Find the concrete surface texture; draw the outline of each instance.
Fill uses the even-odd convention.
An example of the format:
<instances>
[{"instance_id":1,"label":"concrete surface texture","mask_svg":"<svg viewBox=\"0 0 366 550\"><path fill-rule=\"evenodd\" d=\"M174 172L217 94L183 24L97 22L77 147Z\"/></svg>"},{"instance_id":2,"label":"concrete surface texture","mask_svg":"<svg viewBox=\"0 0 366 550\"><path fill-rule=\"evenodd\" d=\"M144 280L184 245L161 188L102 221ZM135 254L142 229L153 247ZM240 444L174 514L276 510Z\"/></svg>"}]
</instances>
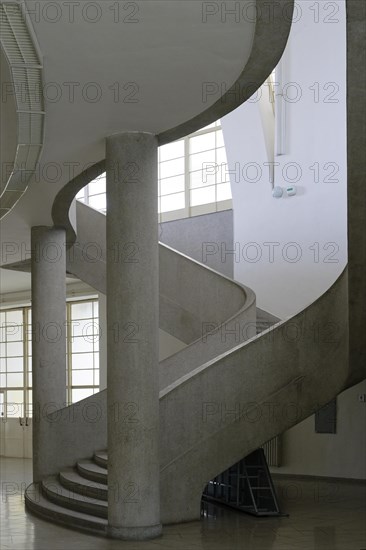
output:
<instances>
[{"instance_id":1,"label":"concrete surface texture","mask_svg":"<svg viewBox=\"0 0 366 550\"><path fill-rule=\"evenodd\" d=\"M159 354L158 341L159 319L159 275L157 193L157 140L154 135L146 133L125 133L112 136L107 139L107 237L108 248L107 257L107 389L109 460L108 487L108 531L110 536L130 540L152 538L161 534L160 511L159 449L159 377L158 368ZM133 417L133 423L125 422L130 413ZM132 256L125 256L126 251L131 249ZM125 493L133 495L129 501Z\"/></svg>"},{"instance_id":2,"label":"concrete surface texture","mask_svg":"<svg viewBox=\"0 0 366 550\"><path fill-rule=\"evenodd\" d=\"M366 82L365 68L366 64L366 54L364 49L366 21L366 3L355 0L347 0L346 6L347 12L347 153L348 187L348 254L349 276L349 311L350 335L350 386L365 372L366 356L366 340L365 336L366 316L366 233L365 229L366 221L366 195L364 185L364 176L366 169L366 123L364 93Z\"/></svg>"},{"instance_id":3,"label":"concrete surface texture","mask_svg":"<svg viewBox=\"0 0 366 550\"><path fill-rule=\"evenodd\" d=\"M161 362L159 367L161 382L164 386L188 372L221 354L256 334L256 318L255 297L251 290L160 243L159 248L159 324L160 328L189 346ZM80 202L76 210L76 219L78 230L77 242L71 247L67 267L68 271L98 290L102 293L106 292L105 276L106 268L103 259L106 255L105 216ZM97 243L98 255L93 258L89 258L88 243ZM88 236L87 240L82 240L82 236Z\"/></svg>"},{"instance_id":4,"label":"concrete surface texture","mask_svg":"<svg viewBox=\"0 0 366 550\"><path fill-rule=\"evenodd\" d=\"M160 391L160 461L162 522L167 524L199 518L199 505L203 488L210 479L269 439L289 428L308 416L345 388L348 378L348 324L344 314L347 309L347 271L326 294L305 310L290 320L278 323L257 337L237 347L179 379L173 384ZM57 449L57 435L64 443L76 440L83 450L91 449L90 456L99 448L104 448L107 442L105 432L107 414L105 392L100 393L60 412L57 424L50 422L49 443ZM330 342L325 328L328 318L337 319L338 330ZM86 411L95 416L93 421L86 415ZM314 332L314 324L318 324L320 332ZM74 419L70 425L70 416Z\"/></svg>"},{"instance_id":5,"label":"concrete surface texture","mask_svg":"<svg viewBox=\"0 0 366 550\"><path fill-rule=\"evenodd\" d=\"M183 109L184 120L164 120L165 127L154 127L154 116L160 112L151 113L148 130L160 135L156 138L147 133L107 139L107 172L113 172L112 160L136 162L142 171L145 194L137 191L130 178L130 192L123 196L121 185L108 185L107 193L112 200L112 212L107 221L108 258L87 263L68 215L71 203L79 189L92 179L92 172L79 174L65 186L54 201L56 189L47 195L47 204L53 203L53 219L64 227L75 254L73 260L54 272L55 282L68 270L107 294L108 324L129 323L137 315L144 333L143 346L137 349L109 339L108 390L44 417L43 441L37 443L37 451L48 457L41 472L55 475L66 466L73 467L79 459L78 469L95 480L107 475L89 462L79 461L108 446L110 475L108 481L109 535L125 538L156 536L160 531L160 522L167 524L199 519L202 489L210 479L268 440L304 419L344 389L364 378L364 288L364 201L357 201L363 174L356 126L356 108L361 108L360 80L355 67L349 61L349 87L355 90L348 116L350 140L349 213L350 235L350 265L327 292L297 315L255 336L256 310L252 292L166 247L160 248L164 272L172 274L164 286L161 316L174 334L190 345L174 356L179 368L161 373L159 386L157 357L158 305L158 228L154 210L156 170L152 152L157 146L214 120L233 108L235 101L227 104L220 98L202 113L196 104L197 116ZM245 51L245 69L236 81L241 89L250 82L258 87L276 64L284 48L290 25L283 16L284 2L274 2L274 17L258 19ZM78 153L78 162L92 152L96 160L102 157L104 144L86 124L67 141L64 126L59 124L59 133L50 133L62 146L59 162ZM145 257L134 273L132 267L112 260L110 246L127 238L128 243L140 239ZM348 45L350 54L357 53L364 20L364 7L351 0L348 4ZM136 432L130 432L128 423L112 422L111 404L129 405L131 398L143 416ZM121 484L137 483L139 475L144 480L141 495L129 510L113 492ZM47 500L38 488L31 487L27 493L28 506L33 510L38 497L38 513L48 515ZM196 340L198 323L212 319L221 326L208 339ZM56 61L66 63L62 51L55 51L55 43L40 24L38 28L41 44L52 44ZM112 133L117 119L109 111L109 122L101 126L99 116L92 120L104 137ZM33 276L37 286L43 278L50 285L50 265L39 274L33 258ZM91 235L85 225L94 215L83 208L84 221L77 228L77 234ZM41 189L31 190L29 220L38 218L34 204ZM40 384L35 379L35 393L42 388L48 401L52 394L40 377ZM331 338L324 330L330 318L337 328ZM126 115L133 131L140 122L143 109L137 118ZM44 160L53 156L55 144L50 138ZM43 303L33 319L48 319ZM254 332L242 337L242 327L248 322ZM58 314L62 297L60 292L54 302ZM134 436L141 428L143 434L134 446ZM20 201L17 214L24 215L24 202ZM105 164L101 160L93 170L103 171ZM141 510L141 523L130 510ZM239 322L239 342L232 323ZM87 519L89 527L99 522L92 517ZM349 317L356 339L349 332ZM50 209L45 208L45 218L50 219ZM155 182L149 187L146 183L149 177ZM136 473L136 479L129 478L129 472ZM238 74L240 66L236 63L234 73ZM52 70L57 70L61 64L56 62ZM239 103L250 96L242 94ZM43 352L49 356L49 346ZM265 1L256 3L263 8Z\"/></svg>"},{"instance_id":6,"label":"concrete surface texture","mask_svg":"<svg viewBox=\"0 0 366 550\"><path fill-rule=\"evenodd\" d=\"M66 347L65 343L66 335L66 286L65 279L66 259L65 230L61 228L33 227L32 232L32 363L33 395L33 472L35 481L40 481L46 473L48 464L50 460L47 424L47 413L55 409L56 404L64 402L66 398Z\"/></svg>"},{"instance_id":7,"label":"concrete surface texture","mask_svg":"<svg viewBox=\"0 0 366 550\"><path fill-rule=\"evenodd\" d=\"M226 210L225 211L208 214L183 219L164 222L160 224L160 235L159 240L164 244L171 247L232 279L233 277L233 210Z\"/></svg>"}]
</instances>

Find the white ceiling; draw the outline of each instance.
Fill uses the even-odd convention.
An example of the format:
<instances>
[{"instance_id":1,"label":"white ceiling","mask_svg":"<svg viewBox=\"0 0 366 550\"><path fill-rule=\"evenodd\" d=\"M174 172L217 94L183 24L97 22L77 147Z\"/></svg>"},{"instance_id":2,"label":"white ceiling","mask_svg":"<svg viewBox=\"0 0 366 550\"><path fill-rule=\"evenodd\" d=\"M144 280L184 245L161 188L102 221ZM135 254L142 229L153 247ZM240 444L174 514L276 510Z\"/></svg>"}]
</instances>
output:
<instances>
[{"instance_id":1,"label":"white ceiling","mask_svg":"<svg viewBox=\"0 0 366 550\"><path fill-rule=\"evenodd\" d=\"M100 10L98 23L89 21L97 14L91 9L83 14L83 10L88 3L83 1L74 4L74 21L70 23L69 8L60 1L59 21L52 21L56 14L50 9L38 17L35 13L45 4L34 0L25 0L43 59L46 115L45 122L45 141L40 164L41 178L34 178L25 194L12 211L1 221L1 264L22 260L21 247L29 247L29 230L32 225L51 224L51 208L55 195L71 178L81 172L87 163L95 163L105 157L105 136L124 131L145 131L157 134L179 125L206 110L234 83L242 72L250 54L256 25L246 18L227 17L226 21L222 21L220 12L204 21L202 14L204 3L196 0L153 0L136 2L140 10L134 15L130 9L120 10L119 22L114 22L116 1L107 0L97 3ZM221 91L203 101L202 91L206 82L217 83ZM17 242L18 252L4 262L4 244L10 242ZM6 288L21 287L24 283L21 274L13 278L5 276ZM87 92L91 95L97 90L102 94L98 102L88 101ZM241 9L254 4L251 0L240 0ZM137 102L128 102L128 93L138 90L132 98ZM115 94L117 81L120 89L120 96L116 102ZM74 99L69 94L71 81L75 91ZM58 91L58 100L52 100ZM127 22L132 18L138 22Z\"/></svg>"}]
</instances>

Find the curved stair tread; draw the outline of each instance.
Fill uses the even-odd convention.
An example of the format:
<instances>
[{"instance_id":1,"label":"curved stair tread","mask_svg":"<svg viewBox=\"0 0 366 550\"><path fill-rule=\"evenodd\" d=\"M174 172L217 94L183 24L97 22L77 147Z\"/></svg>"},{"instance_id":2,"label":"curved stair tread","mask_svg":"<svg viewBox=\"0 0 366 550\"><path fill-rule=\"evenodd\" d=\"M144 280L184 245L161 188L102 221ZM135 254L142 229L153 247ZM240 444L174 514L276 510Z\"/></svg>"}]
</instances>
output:
<instances>
[{"instance_id":1,"label":"curved stair tread","mask_svg":"<svg viewBox=\"0 0 366 550\"><path fill-rule=\"evenodd\" d=\"M94 453L94 460L96 463L97 464L102 467L107 468L108 459L108 455L106 450L102 450L104 451L98 451Z\"/></svg>"},{"instance_id":2,"label":"curved stair tread","mask_svg":"<svg viewBox=\"0 0 366 550\"><path fill-rule=\"evenodd\" d=\"M59 477L61 485L67 488L84 495L106 501L108 498L108 487L106 483L101 483L87 479L79 474L76 470L72 469L65 469L60 472Z\"/></svg>"},{"instance_id":3,"label":"curved stair tread","mask_svg":"<svg viewBox=\"0 0 366 550\"><path fill-rule=\"evenodd\" d=\"M42 494L50 501L61 506L65 506L74 510L106 518L108 514L108 505L107 501L88 496L77 492L72 489L64 487L60 482L57 476L50 476L42 481Z\"/></svg>"},{"instance_id":4,"label":"curved stair tread","mask_svg":"<svg viewBox=\"0 0 366 550\"><path fill-rule=\"evenodd\" d=\"M82 460L77 462L77 469L80 475L85 478L90 480L102 483L107 483L107 477L108 473L106 467L102 467L92 460Z\"/></svg>"},{"instance_id":5,"label":"curved stair tread","mask_svg":"<svg viewBox=\"0 0 366 550\"><path fill-rule=\"evenodd\" d=\"M75 510L71 510L52 502L43 495L40 485L32 483L27 489L25 493L25 498L28 508L34 513L43 518L52 520L52 522L56 522L68 527L81 528L91 531L95 533L106 534L107 525L108 525L107 519Z\"/></svg>"}]
</instances>

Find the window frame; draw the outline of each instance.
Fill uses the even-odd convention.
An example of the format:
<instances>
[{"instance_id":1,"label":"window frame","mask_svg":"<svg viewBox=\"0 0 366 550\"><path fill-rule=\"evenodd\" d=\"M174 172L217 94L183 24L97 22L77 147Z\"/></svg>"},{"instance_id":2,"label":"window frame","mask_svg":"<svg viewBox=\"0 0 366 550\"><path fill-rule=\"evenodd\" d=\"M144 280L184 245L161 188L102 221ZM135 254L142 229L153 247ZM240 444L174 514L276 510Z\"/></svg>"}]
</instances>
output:
<instances>
[{"instance_id":1,"label":"window frame","mask_svg":"<svg viewBox=\"0 0 366 550\"><path fill-rule=\"evenodd\" d=\"M215 150L215 158L217 158L217 151L225 146L217 147L218 137L218 133L223 131L219 120L212 124L175 141L174 143L183 142L183 157L178 157L161 162L160 147L158 154L158 165L160 174L160 165L164 162L170 162L183 158L184 164L184 174L180 175L184 177L184 185L183 190L163 195L161 193L161 179L158 175L158 217L159 223L181 219L232 209L232 198L223 200L217 200L218 190L218 183L215 175L215 183L210 186L215 188L215 200L199 205L194 206L191 204L190 171L190 140L193 138L213 133L215 133L215 148L207 151ZM162 198L171 195L184 193L184 208L171 210L165 212L161 212L161 202ZM78 200L90 206L90 198L103 193L90 195L89 185L87 185L76 195ZM105 214L106 209L97 209ZM105 177L104 173L98 178ZM170 177L179 177L178 174ZM226 181L230 184L230 178Z\"/></svg>"},{"instance_id":2,"label":"window frame","mask_svg":"<svg viewBox=\"0 0 366 550\"><path fill-rule=\"evenodd\" d=\"M33 387L33 376L30 384L30 377L33 373L32 368L30 368L33 354L33 348L30 353L30 344L32 343L31 320L31 305L20 305L18 306L1 308L0 312L3 313L14 311L22 311L22 341L22 349L23 355L21 357L23 365L22 370L23 381L22 386L8 386L7 379L8 370L7 367L7 361L10 357L6 354L4 358L5 364L6 383L0 387L0 391L4 393L4 418L13 418L15 415L8 414L8 391L19 391L23 393L22 402L20 405L20 413L15 416L28 417L32 417L31 398ZM98 297L89 297L67 300L65 305L66 309L66 365L65 369L66 383L66 389L65 402L68 406L73 403L72 398L72 392L76 389L91 389L94 394L100 390L100 350L95 352L93 343L93 364L90 368L84 370L93 370L93 382L95 382L96 373L99 373L99 384L72 385L72 339L72 305L79 303L93 303L93 318L86 318L99 325L99 308L97 317L94 316L94 304L99 304ZM100 331L97 338L100 343ZM7 349L6 346L7 341L5 341L5 354ZM96 352L98 356L98 360L94 355Z\"/></svg>"}]
</instances>

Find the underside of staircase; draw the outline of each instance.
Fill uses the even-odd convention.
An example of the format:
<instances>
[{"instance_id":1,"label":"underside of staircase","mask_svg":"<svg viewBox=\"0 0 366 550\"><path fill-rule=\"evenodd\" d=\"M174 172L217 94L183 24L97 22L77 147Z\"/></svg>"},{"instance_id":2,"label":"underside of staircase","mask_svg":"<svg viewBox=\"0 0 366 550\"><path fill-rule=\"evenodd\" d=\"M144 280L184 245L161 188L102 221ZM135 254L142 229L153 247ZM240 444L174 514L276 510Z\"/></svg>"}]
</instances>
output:
<instances>
[{"instance_id":1,"label":"underside of staircase","mask_svg":"<svg viewBox=\"0 0 366 550\"><path fill-rule=\"evenodd\" d=\"M227 383L217 386L217 376L213 378L215 394L206 388L203 396L212 403L223 400L231 411L238 402L248 403L247 396L252 400L257 394L257 404L271 402L277 408L292 402L298 403L304 408L297 419L291 420L282 415L275 422L271 419L248 425L244 415L236 419L229 415L227 422L222 423L217 413L201 425L208 435L204 439L199 435L194 447L184 452L180 452L183 433L177 436L176 431L179 427L172 419L175 415L176 399L169 400L170 393L194 391L195 384L202 388L201 373L205 377L212 362L192 376L189 385L177 383L176 388L162 390L160 394L161 426L161 456L162 520L166 524L199 519L201 498L206 484L217 475L236 463L267 441L308 416L345 388L347 372L347 362L338 345L330 348L328 343L322 344L323 354L311 356L312 334L306 327L313 327L313 319L323 315L327 318L330 312L338 316L337 308L332 310L344 293L345 275L317 302L310 306L309 312L291 320L292 326L296 322L306 335L304 347L307 351L300 359L297 342L284 342L282 329L287 327L257 308L257 336L213 362ZM43 518L62 525L106 536L108 525L108 453L99 442L104 441L107 448L107 439L102 435L106 430L105 424L88 425L79 421L73 425L74 436L71 432L68 413L64 423L50 423L49 435L65 442L71 437L74 443L71 457L40 482L32 484L26 491L25 500L28 510ZM178 417L193 414L186 420L193 430L198 412L184 404L190 401L184 394L178 401L183 407ZM80 460L74 448L82 449L74 430L85 438L91 428L89 439L97 435L93 442L94 450L78 451ZM316 392L320 384L328 390L323 403L316 400ZM294 378L285 377L276 390L273 386L288 368L293 369ZM96 403L105 403L105 393L101 392L85 400L86 405L91 398ZM229 386L231 364L238 370ZM224 392L228 390L235 393L226 402ZM335 385L329 384L330 371ZM253 369L253 382L247 380ZM260 385L256 388L253 383L260 378ZM268 387L261 397L263 383ZM261 357L261 363L254 361L253 357ZM329 382L324 386L324 375ZM273 356L278 363L270 362ZM292 350L292 360L287 350ZM308 385L303 389L305 379ZM271 369L276 375L272 378Z\"/></svg>"},{"instance_id":2,"label":"underside of staircase","mask_svg":"<svg viewBox=\"0 0 366 550\"><path fill-rule=\"evenodd\" d=\"M266 442L308 417L345 389L360 380L360 375L352 377L348 356L348 274L347 269L323 295L291 319L282 321L257 307L253 291L164 245L159 246L160 291L159 318L160 327L186 344L184 348L159 363L160 467L160 504L162 525L199 519L202 495L208 483L257 449ZM44 424L47 458L42 455L43 474L38 484L31 485L26 491L26 504L28 509L44 518L67 526L107 535L108 513L107 453L108 414L107 389L77 403L61 409ZM106 242L105 216L84 205L77 205L78 237L67 270L102 293L106 293ZM99 244L103 257L93 263L93 270L77 251L88 238ZM247 419L255 410L264 411L269 402L280 414L274 419L261 415L255 425ZM83 416L83 409L93 405L100 414L92 424ZM330 318L337 323L338 330L330 343L327 328ZM283 413L289 403L296 403L298 414L294 418ZM202 334L202 322L213 319L213 331ZM246 406L238 417L232 413L239 403ZM319 328L314 337L314 326Z\"/></svg>"},{"instance_id":3,"label":"underside of staircase","mask_svg":"<svg viewBox=\"0 0 366 550\"><path fill-rule=\"evenodd\" d=\"M93 458L78 461L74 468L66 468L57 475L47 477L40 483L31 485L26 489L25 498L28 509L41 517L71 528L80 529L102 535L107 535L108 519L108 450L96 451ZM267 474L266 481L269 485L261 484L259 475L254 475L253 466L245 466L249 470L244 477L249 481L248 487L240 489L236 479L231 481L236 487L234 491L235 500L240 504L227 503L227 498L215 498L211 500L248 513L254 513L252 504L245 506L240 502L244 499L248 502L248 497L252 496L255 508L256 499L263 504L263 498L267 499L265 508L253 514L259 516L280 516L281 514L277 503L277 499L264 454L261 448L251 454L247 459L258 463L258 454L263 456L262 460ZM232 475L232 468L222 474L220 489L225 486L231 495L232 489L228 484L228 480ZM202 498L210 500L208 488L217 485L218 477L207 486ZM275 504L276 510L268 510L268 499ZM253 488L248 477L255 477L254 485L261 485ZM239 463L233 467L242 467L245 458ZM254 488L260 492L253 497ZM269 495L267 489L272 490Z\"/></svg>"},{"instance_id":4,"label":"underside of staircase","mask_svg":"<svg viewBox=\"0 0 366 550\"><path fill-rule=\"evenodd\" d=\"M93 458L79 460L74 467L62 469L57 475L48 476L39 483L32 483L25 492L25 500L27 508L36 515L68 527L87 531L106 536L108 523L108 450L95 451ZM278 319L257 308L256 334L259 334L274 325Z\"/></svg>"},{"instance_id":5,"label":"underside of staircase","mask_svg":"<svg viewBox=\"0 0 366 550\"><path fill-rule=\"evenodd\" d=\"M209 482L274 437L302 421L343 391L365 378L363 356L364 306L363 271L364 215L362 196L358 191L364 172L359 163L359 133L354 134L352 117L359 118L359 83L348 99L348 141L349 265L327 291L290 319L281 321L257 309L254 292L161 243L158 250L159 272L159 328L186 344L183 349L158 364L159 429L155 440L160 462L160 523L167 524L199 519L201 495ZM34 445L42 464L41 475L25 492L26 508L44 519L104 536L108 534L108 489L110 503L113 487L112 478L119 465L114 460L119 439L107 435L112 422L107 410L112 387L117 393L123 385L111 384L109 388L64 408L64 391L59 410L42 418L42 445ZM107 284L107 265L111 266L105 216L86 206L72 204L79 191L111 166L110 159L125 157L107 153L105 159L90 167L86 161L105 158L105 136L114 136L123 118L125 132L134 134L145 116L124 119L125 102L118 102L118 117L108 111L111 124L100 124L107 114L101 103L94 105L98 116L88 117L93 126L84 125L86 111L75 112L73 124L84 131L70 133L70 125L55 124L54 132L49 130L58 115L64 121L64 102L54 102L42 156L66 166L71 154L88 168L69 181L69 170L63 170L56 197L53 192L44 193L43 209L47 216L37 216L42 203L41 186L32 186L25 226L54 222L54 228L61 228L68 253L60 278L64 282L65 273L83 281L99 293L115 297L120 286ZM281 58L291 27L291 18L283 18L285 0L273 1L274 15L268 19L259 17L253 29L244 29L250 39L245 59L236 59L230 79L216 62L211 67L227 78L246 92L237 100L232 88L204 111L199 93L199 104L176 110L167 105L165 111L174 117L163 116L147 102L149 129L143 123L145 134L156 134L153 147L169 143L211 123L232 111L259 88ZM76 62L76 48L65 58L65 49L59 48L52 53L61 63L47 63L49 67L88 66ZM110 209L108 236L120 233L120 209ZM40 43L33 49L51 53L52 33L38 32ZM347 37L349 45L349 76L359 52ZM91 404L101 413L92 423L82 413ZM150 215L152 210L146 206L139 218L155 237L152 215L149 224L142 213ZM108 204L124 206L119 194L108 191ZM30 261L22 260L7 268L29 271ZM262 415L268 404L279 413L275 419ZM97 257L83 255L89 244L97 245ZM155 265L142 280L147 283L158 270ZM296 416L286 415L288 405L296 405ZM128 34L115 32L114 40L128 39ZM249 413L261 412L255 424L251 422ZM182 106L188 97L184 89L180 89ZM35 389L42 389L41 384L33 384L33 399L36 404ZM220 60L228 59L228 51L223 48ZM118 60L124 48L113 48ZM91 43L95 43L95 34L88 27ZM267 0L257 0L258 7L264 7ZM208 321L211 328L204 333L203 324ZM110 364L118 368L120 356ZM240 404L240 415L232 413ZM110 484L108 488L108 445ZM100 36L104 36L106 27L102 26ZM330 338L329 325L335 328ZM351 13L353 1L347 1ZM15 26L9 24L13 37ZM24 214L20 205L19 220ZM33 368L36 363L33 346ZM157 474L149 479L157 482ZM63 298L60 310L65 311ZM79 61L84 59L85 47Z\"/></svg>"}]
</instances>

